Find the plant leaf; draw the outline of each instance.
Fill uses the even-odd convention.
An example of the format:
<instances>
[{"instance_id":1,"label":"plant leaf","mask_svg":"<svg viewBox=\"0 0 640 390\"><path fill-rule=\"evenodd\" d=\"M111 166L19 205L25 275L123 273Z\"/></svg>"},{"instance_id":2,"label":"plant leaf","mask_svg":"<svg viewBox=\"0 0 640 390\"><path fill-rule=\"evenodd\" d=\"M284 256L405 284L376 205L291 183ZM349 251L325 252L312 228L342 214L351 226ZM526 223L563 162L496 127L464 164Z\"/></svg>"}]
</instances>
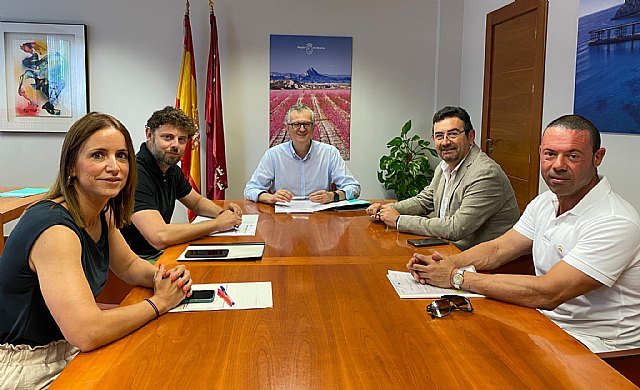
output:
<instances>
[{"instance_id":1,"label":"plant leaf","mask_svg":"<svg viewBox=\"0 0 640 390\"><path fill-rule=\"evenodd\" d=\"M411 120L408 120L403 126L401 131L401 135L406 135L411 128L412 127Z\"/></svg>"},{"instance_id":2,"label":"plant leaf","mask_svg":"<svg viewBox=\"0 0 640 390\"><path fill-rule=\"evenodd\" d=\"M403 141L401 137L395 137L387 143L387 147L399 146L403 144L402 143Z\"/></svg>"}]
</instances>

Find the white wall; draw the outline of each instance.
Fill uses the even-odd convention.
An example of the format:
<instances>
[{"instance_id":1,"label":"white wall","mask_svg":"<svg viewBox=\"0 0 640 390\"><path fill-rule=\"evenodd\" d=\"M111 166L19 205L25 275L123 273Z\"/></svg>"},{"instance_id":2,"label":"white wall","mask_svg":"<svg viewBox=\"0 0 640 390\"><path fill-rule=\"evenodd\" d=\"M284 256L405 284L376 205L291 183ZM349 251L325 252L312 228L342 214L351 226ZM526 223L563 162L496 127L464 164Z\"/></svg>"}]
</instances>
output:
<instances>
[{"instance_id":1,"label":"white wall","mask_svg":"<svg viewBox=\"0 0 640 390\"><path fill-rule=\"evenodd\" d=\"M543 126L563 114L573 113L573 103L578 15L578 0L550 0L547 31L547 42L543 115ZM511 2L507 0L465 0L464 9L464 18L461 95L460 100L462 106L467 108L478 129L481 124L484 56L484 46L486 14ZM613 188L636 208L640 211L640 180L635 172L640 163L640 136L624 135L602 133L602 144L608 150L599 172L607 176ZM546 191L546 186L541 178L540 191Z\"/></svg>"},{"instance_id":2,"label":"white wall","mask_svg":"<svg viewBox=\"0 0 640 390\"><path fill-rule=\"evenodd\" d=\"M429 137L430 119L434 110L446 104L459 104L468 110L480 134L483 79L485 23L487 13L511 2L507 0L401 0L392 2L381 0L273 1L243 0L215 0L219 25L224 111L230 183L228 199L240 199L244 185L267 146L269 46L269 34L298 34L353 36L352 157L348 166L362 183L364 198L379 198L387 196L375 177L379 157L387 151L385 144L409 118L424 137ZM0 0L0 20L87 24L87 38L90 109L112 113L128 125L136 146L143 141L143 125L153 110L174 102L181 52L183 2L67 0L57 1L55 8L46 0L23 2ZM550 0L543 123L572 110L575 64L578 0ZM0 132L0 185L25 185L48 186L55 175L63 134L21 134ZM640 136L603 134L603 144L608 150L601 170L624 197L640 210L640 180L628 177L631 168L640 165ZM208 42L208 11L203 0L191 4L191 17L200 89L200 107L203 108ZM184 214L177 211L176 217L184 219Z\"/></svg>"},{"instance_id":3,"label":"white wall","mask_svg":"<svg viewBox=\"0 0 640 390\"><path fill-rule=\"evenodd\" d=\"M446 1L439 2L439 14L437 34L435 56L436 54L436 71L433 113L445 106L455 106L459 105L461 80L460 76L461 72L461 62L463 31L461 23L464 12L464 2Z\"/></svg>"},{"instance_id":4,"label":"white wall","mask_svg":"<svg viewBox=\"0 0 640 390\"><path fill-rule=\"evenodd\" d=\"M462 44L462 1L412 0L335 0L313 1L271 0L215 0L218 24L223 100L229 179L228 199L241 199L243 188L268 144L269 34L294 34L353 36L351 160L347 165L363 186L362 198L382 198L387 197L376 177L379 158L387 152L386 142L397 134L407 119L413 119L413 128L429 138L433 108L446 104L457 104L460 93L459 69ZM87 41L90 109L107 112L116 116L129 128L136 147L144 140L143 126L153 110L174 103L182 46L184 1L163 2L152 0L121 1L61 0L54 3L47 0L20 2L0 0L0 20L87 24ZM0 185L48 186L55 175L63 134L30 134L0 133ZM204 105L204 83L209 30L207 1L191 1L191 19L197 66L200 111Z\"/></svg>"}]
</instances>

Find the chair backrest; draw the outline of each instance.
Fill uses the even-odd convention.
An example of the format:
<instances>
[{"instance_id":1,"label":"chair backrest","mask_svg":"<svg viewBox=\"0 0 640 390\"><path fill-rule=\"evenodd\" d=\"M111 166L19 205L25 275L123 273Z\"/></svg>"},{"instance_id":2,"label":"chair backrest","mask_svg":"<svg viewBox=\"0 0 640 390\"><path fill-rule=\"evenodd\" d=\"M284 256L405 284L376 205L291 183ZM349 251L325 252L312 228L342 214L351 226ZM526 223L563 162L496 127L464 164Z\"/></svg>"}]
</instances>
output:
<instances>
[{"instance_id":1,"label":"chair backrest","mask_svg":"<svg viewBox=\"0 0 640 390\"><path fill-rule=\"evenodd\" d=\"M495 274L516 274L531 275L535 275L532 256L531 254L527 254L522 256L499 267L488 272Z\"/></svg>"},{"instance_id":2,"label":"chair backrest","mask_svg":"<svg viewBox=\"0 0 640 390\"><path fill-rule=\"evenodd\" d=\"M598 356L636 385L640 387L640 348L626 350L609 352L597 353Z\"/></svg>"},{"instance_id":3,"label":"chair backrest","mask_svg":"<svg viewBox=\"0 0 640 390\"><path fill-rule=\"evenodd\" d=\"M106 304L120 304L133 288L133 287L129 285L116 276L110 269L103 291L96 297L96 302Z\"/></svg>"}]
</instances>

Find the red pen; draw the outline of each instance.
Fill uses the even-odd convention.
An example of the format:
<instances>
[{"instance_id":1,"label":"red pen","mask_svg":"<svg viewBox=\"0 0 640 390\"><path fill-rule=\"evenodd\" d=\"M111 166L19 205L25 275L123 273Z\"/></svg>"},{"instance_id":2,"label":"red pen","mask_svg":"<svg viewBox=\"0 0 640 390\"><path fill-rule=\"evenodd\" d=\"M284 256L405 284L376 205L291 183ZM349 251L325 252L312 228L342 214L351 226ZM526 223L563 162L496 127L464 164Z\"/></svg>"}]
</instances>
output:
<instances>
[{"instance_id":1,"label":"red pen","mask_svg":"<svg viewBox=\"0 0 640 390\"><path fill-rule=\"evenodd\" d=\"M220 286L217 291L218 296L222 298L229 306L233 306L235 304L234 303L227 294L226 291L223 286Z\"/></svg>"}]
</instances>

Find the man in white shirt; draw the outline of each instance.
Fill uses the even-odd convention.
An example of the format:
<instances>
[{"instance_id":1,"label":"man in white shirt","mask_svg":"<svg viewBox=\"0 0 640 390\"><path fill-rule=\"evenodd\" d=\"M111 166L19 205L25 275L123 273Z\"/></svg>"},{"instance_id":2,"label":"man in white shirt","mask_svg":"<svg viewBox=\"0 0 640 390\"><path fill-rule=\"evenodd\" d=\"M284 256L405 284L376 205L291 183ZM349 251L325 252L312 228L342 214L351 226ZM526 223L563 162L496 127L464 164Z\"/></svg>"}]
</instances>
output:
<instances>
[{"instance_id":1,"label":"man in white shirt","mask_svg":"<svg viewBox=\"0 0 640 390\"><path fill-rule=\"evenodd\" d=\"M406 265L418 281L444 287L453 287L475 292L497 299L539 309L567 332L595 352L630 349L640 347L640 224L640 218L634 208L612 190L606 178L598 175L597 170L605 154L605 149L600 147L600 134L596 127L585 118L575 115L566 115L551 122L545 130L540 148L541 173L550 190L541 194L530 203L515 227L497 239L478 245L457 255L447 257L436 253L431 256L415 254ZM466 272L459 267L473 264L478 270L492 270L526 253L532 253L536 275L495 275Z\"/></svg>"},{"instance_id":2,"label":"man in white shirt","mask_svg":"<svg viewBox=\"0 0 640 390\"><path fill-rule=\"evenodd\" d=\"M264 203L289 202L295 197L303 197L317 203L328 203L341 200L358 198L360 193L360 185L351 174L336 148L328 144L312 140L315 123L315 115L309 106L302 103L298 103L290 107L285 117L285 124L290 141L275 146L266 151L250 180L246 185L244 192L245 199ZM336 191L331 190L332 183L337 187Z\"/></svg>"}]
</instances>

